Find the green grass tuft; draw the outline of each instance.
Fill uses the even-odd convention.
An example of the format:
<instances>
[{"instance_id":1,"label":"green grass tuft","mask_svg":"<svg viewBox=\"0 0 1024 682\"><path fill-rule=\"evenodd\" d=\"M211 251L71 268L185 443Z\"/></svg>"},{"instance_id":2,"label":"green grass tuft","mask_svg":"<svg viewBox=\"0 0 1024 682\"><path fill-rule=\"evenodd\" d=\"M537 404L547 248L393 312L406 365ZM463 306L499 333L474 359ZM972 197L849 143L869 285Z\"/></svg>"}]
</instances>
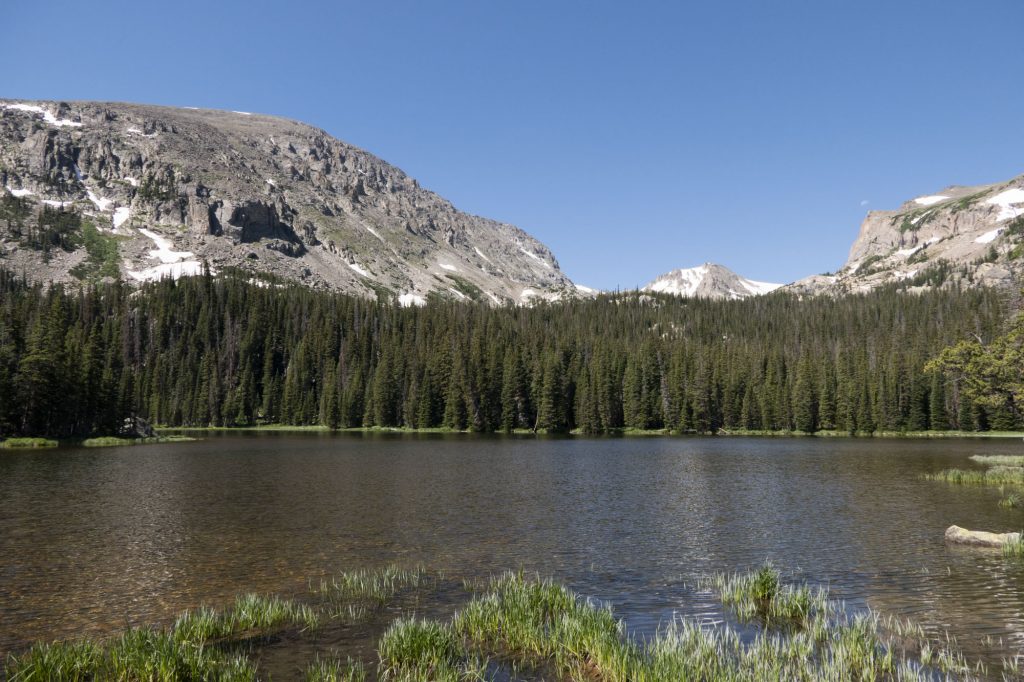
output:
<instances>
[{"instance_id":1,"label":"green grass tuft","mask_svg":"<svg viewBox=\"0 0 1024 682\"><path fill-rule=\"evenodd\" d=\"M1024 533L1017 540L1008 542L1002 546L1002 553L1004 557L1019 560L1024 560Z\"/></svg>"},{"instance_id":2,"label":"green grass tuft","mask_svg":"<svg viewBox=\"0 0 1024 682\"><path fill-rule=\"evenodd\" d=\"M344 572L320 582L319 586L313 589L313 593L326 600L328 604L331 618L348 622L356 622L364 619L390 601L399 591L409 588L418 588L426 578L426 574L422 567L403 569L392 565L378 570L359 570Z\"/></svg>"},{"instance_id":3,"label":"green grass tuft","mask_svg":"<svg viewBox=\"0 0 1024 682\"><path fill-rule=\"evenodd\" d=\"M366 671L362 663L349 659L346 663L336 660L326 660L318 659L306 669L305 682L365 682L367 675Z\"/></svg>"},{"instance_id":4,"label":"green grass tuft","mask_svg":"<svg viewBox=\"0 0 1024 682\"><path fill-rule=\"evenodd\" d=\"M766 626L781 626L801 628L808 626L812 618L830 616L827 596L824 591L811 589L802 585L783 585L780 574L769 562L755 572L739 574L717 574L704 583L718 594L723 604L731 608L739 620L744 623L757 621Z\"/></svg>"},{"instance_id":5,"label":"green grass tuft","mask_svg":"<svg viewBox=\"0 0 1024 682\"><path fill-rule=\"evenodd\" d=\"M1003 497L998 503L1001 508L1011 509L1020 508L1024 504L1024 500L1018 493L1010 493Z\"/></svg>"}]
</instances>

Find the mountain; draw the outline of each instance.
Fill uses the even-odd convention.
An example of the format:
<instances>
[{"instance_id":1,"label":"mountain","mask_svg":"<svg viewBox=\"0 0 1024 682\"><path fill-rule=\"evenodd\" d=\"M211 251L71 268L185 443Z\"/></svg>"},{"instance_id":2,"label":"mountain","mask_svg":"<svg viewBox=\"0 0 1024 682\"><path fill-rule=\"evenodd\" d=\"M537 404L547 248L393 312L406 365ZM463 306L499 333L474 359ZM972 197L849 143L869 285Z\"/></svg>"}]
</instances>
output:
<instances>
[{"instance_id":1,"label":"mountain","mask_svg":"<svg viewBox=\"0 0 1024 682\"><path fill-rule=\"evenodd\" d=\"M1005 182L971 187L951 186L933 194L910 199L893 211L870 211L863 223L844 266L834 273L806 278L790 286L797 291L837 294L866 291L888 283L898 283L909 287L982 284L987 286L1018 287L1024 272L1024 179L1023 175Z\"/></svg>"},{"instance_id":2,"label":"mountain","mask_svg":"<svg viewBox=\"0 0 1024 682\"><path fill-rule=\"evenodd\" d=\"M674 270L658 277L645 286L641 290L673 294L688 297L697 297L713 299L740 299L767 293L783 285L750 280L742 277L725 267L714 263L705 263L697 267Z\"/></svg>"},{"instance_id":3,"label":"mountain","mask_svg":"<svg viewBox=\"0 0 1024 682\"><path fill-rule=\"evenodd\" d=\"M495 304L574 296L579 291L561 270L547 247L517 227L464 213L393 166L312 126L276 117L246 113L97 102L0 102L0 264L37 280L86 281L118 276L137 281L199 273L206 263L214 272L233 270L249 273L255 281L269 285L285 280L353 294L391 298L407 305L425 303L429 297L484 300Z\"/></svg>"}]
</instances>

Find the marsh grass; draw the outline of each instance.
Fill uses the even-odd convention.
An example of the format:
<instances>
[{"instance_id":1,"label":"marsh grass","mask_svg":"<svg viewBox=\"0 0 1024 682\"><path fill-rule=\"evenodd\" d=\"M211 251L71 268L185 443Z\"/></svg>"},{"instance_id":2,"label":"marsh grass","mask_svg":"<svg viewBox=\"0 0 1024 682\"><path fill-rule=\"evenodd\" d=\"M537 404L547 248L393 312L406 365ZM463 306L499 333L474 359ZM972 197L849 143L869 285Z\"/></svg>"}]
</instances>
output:
<instances>
[{"instance_id":1,"label":"marsh grass","mask_svg":"<svg viewBox=\"0 0 1024 682\"><path fill-rule=\"evenodd\" d=\"M41 448L56 447L59 445L58 441L44 438L28 437L23 437L19 438L8 438L0 443L0 448L14 449L31 448Z\"/></svg>"},{"instance_id":2,"label":"marsh grass","mask_svg":"<svg viewBox=\"0 0 1024 682\"><path fill-rule=\"evenodd\" d=\"M380 678L386 680L461 680L461 669L466 656L462 644L450 627L441 623L413 618L398 620L391 625L380 640L378 649L380 658Z\"/></svg>"},{"instance_id":3,"label":"marsh grass","mask_svg":"<svg viewBox=\"0 0 1024 682\"><path fill-rule=\"evenodd\" d=\"M477 594L448 621L401 617L391 623L378 641L377 678L390 682L464 682L489 679L518 679L522 670L531 678L611 682L819 680L895 680L972 679L985 670L968 666L953 642L927 638L919 626L869 612L848 613L844 606L830 600L824 590L787 582L776 568L767 564L748 573L714 575L702 581L744 625L743 634L731 627L675 618L649 639L632 638L608 606L581 597L560 584L519 573L504 573L485 582L463 583ZM224 610L201 608L183 613L169 629L131 629L106 642L38 644L11 661L7 671L11 682L66 680L71 682L205 680L236 682L257 680L256 662L249 656L287 630L295 636L312 633L338 608L377 609L405 588L422 586L427 576L421 568L407 571L392 567L377 572L359 571L340 574L311 590L312 604L255 594L243 594ZM307 682L364 682L370 676L363 662L321 656L315 645L316 657L303 673Z\"/></svg>"},{"instance_id":4,"label":"marsh grass","mask_svg":"<svg viewBox=\"0 0 1024 682\"><path fill-rule=\"evenodd\" d=\"M1001 508L1012 509L1021 507L1024 502L1019 494L1015 493L1008 493L1005 497L1001 498L998 504Z\"/></svg>"},{"instance_id":5,"label":"marsh grass","mask_svg":"<svg viewBox=\"0 0 1024 682\"><path fill-rule=\"evenodd\" d=\"M1024 456L1008 455L972 455L970 459L986 466L1024 467Z\"/></svg>"},{"instance_id":6,"label":"marsh grass","mask_svg":"<svg viewBox=\"0 0 1024 682\"><path fill-rule=\"evenodd\" d=\"M238 597L226 616L230 636L237 636L243 633L265 633L291 626L299 627L303 631L314 631L320 626L320 616L318 611L307 605L273 596L267 596L255 594L247 594Z\"/></svg>"},{"instance_id":7,"label":"marsh grass","mask_svg":"<svg viewBox=\"0 0 1024 682\"><path fill-rule=\"evenodd\" d=\"M1021 536L1016 540L1012 540L1002 545L1001 551L1004 557L1019 560L1024 560L1024 531L1022 531Z\"/></svg>"},{"instance_id":8,"label":"marsh grass","mask_svg":"<svg viewBox=\"0 0 1024 682\"><path fill-rule=\"evenodd\" d=\"M367 671L361 662L350 659L343 663L336 659L318 659L308 666L305 672L305 682L365 682L367 678Z\"/></svg>"},{"instance_id":9,"label":"marsh grass","mask_svg":"<svg viewBox=\"0 0 1024 682\"><path fill-rule=\"evenodd\" d=\"M936 473L923 475L925 479L958 485L998 487L1002 495L997 506L1006 509L1015 509L1024 506L1024 497L1021 489L1024 489L1024 456L1004 455L973 455L970 459L988 468L985 469L947 469ZM1008 493L1007 488L1012 489Z\"/></svg>"},{"instance_id":10,"label":"marsh grass","mask_svg":"<svg viewBox=\"0 0 1024 682\"><path fill-rule=\"evenodd\" d=\"M750 573L709 578L707 585L719 585L719 596L755 619L783 618L788 625L799 621L803 627L778 630L761 629L753 638L742 637L729 626L705 626L692 620L675 619L647 642L630 638L609 608L579 597L561 585L509 573L492 580L490 591L475 599L448 623L408 620L394 624L382 640L380 651L382 680L461 680L473 666L469 663L491 657L510 665L544 671L540 677L609 682L653 682L685 680L730 681L807 680L972 679L976 672L967 665L952 643L927 640L918 626L866 612L852 615L828 600L824 591L784 584L775 568L767 566Z\"/></svg>"},{"instance_id":11,"label":"marsh grass","mask_svg":"<svg viewBox=\"0 0 1024 682\"><path fill-rule=\"evenodd\" d=\"M732 609L739 621L744 623L756 621L767 627L779 626L805 628L814 617L828 617L830 613L830 604L825 590L814 590L804 585L784 585L779 572L769 562L756 571L737 574L717 574L704 581L704 585L716 592L724 605Z\"/></svg>"},{"instance_id":12,"label":"marsh grass","mask_svg":"<svg viewBox=\"0 0 1024 682\"><path fill-rule=\"evenodd\" d=\"M317 587L311 586L311 592L326 602L326 611L328 616L333 619L351 623L365 620L394 598L400 592L407 589L417 589L424 585L428 578L426 571L418 566L408 570L392 565L382 569L374 570L358 570L340 573L330 578L321 580Z\"/></svg>"},{"instance_id":13,"label":"marsh grass","mask_svg":"<svg viewBox=\"0 0 1024 682\"><path fill-rule=\"evenodd\" d=\"M106 436L86 439L82 442L82 446L87 447L112 447L133 445L135 440L131 439L118 437Z\"/></svg>"},{"instance_id":14,"label":"marsh grass","mask_svg":"<svg viewBox=\"0 0 1024 682\"><path fill-rule=\"evenodd\" d=\"M107 436L91 438L82 441L81 445L85 447L111 447L128 446L142 444L189 442L197 440L193 437L177 435L169 435L167 436L157 436L141 438L126 438L111 436Z\"/></svg>"},{"instance_id":15,"label":"marsh grass","mask_svg":"<svg viewBox=\"0 0 1024 682\"><path fill-rule=\"evenodd\" d=\"M222 612L206 608L183 612L169 629L134 628L105 643L83 642L58 642L34 645L27 653L9 660L8 673L10 682L111 680L167 682L179 680L217 680L231 682L256 679L256 665L236 650L238 644L266 638L287 628L297 628L300 632L314 630L319 624L319 614L309 606L274 596L248 594L237 597L233 605Z\"/></svg>"},{"instance_id":16,"label":"marsh grass","mask_svg":"<svg viewBox=\"0 0 1024 682\"><path fill-rule=\"evenodd\" d=\"M960 485L1016 486L1024 486L1024 468L1003 466L996 466L987 470L976 470L948 469L932 474L925 474L924 478L928 480L937 481Z\"/></svg>"},{"instance_id":17,"label":"marsh grass","mask_svg":"<svg viewBox=\"0 0 1024 682\"><path fill-rule=\"evenodd\" d=\"M181 645L169 632L146 629L130 629L104 646L89 642L37 644L20 657L12 659L8 668L9 682L34 682L51 681L84 682L98 680L114 680L158 682L176 682L180 680L219 680L223 682L247 682L255 679L255 665L243 656L231 654L213 647Z\"/></svg>"}]
</instances>

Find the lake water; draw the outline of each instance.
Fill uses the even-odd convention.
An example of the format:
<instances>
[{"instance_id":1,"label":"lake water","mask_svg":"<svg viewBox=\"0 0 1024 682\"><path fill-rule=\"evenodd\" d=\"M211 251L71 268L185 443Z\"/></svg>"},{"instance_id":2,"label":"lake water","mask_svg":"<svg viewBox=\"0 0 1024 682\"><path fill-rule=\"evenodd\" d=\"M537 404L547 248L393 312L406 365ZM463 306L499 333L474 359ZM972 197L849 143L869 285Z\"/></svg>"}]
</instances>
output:
<instances>
[{"instance_id":1,"label":"lake water","mask_svg":"<svg viewBox=\"0 0 1024 682\"><path fill-rule=\"evenodd\" d=\"M1024 528L1024 511L998 508L999 491L924 481L920 474L954 466L968 467L971 454L1024 454L1021 440L912 440L692 438L549 439L502 437L261 432L213 434L198 442L115 448L1 452L0 457L0 657L35 640L110 633L128 624L165 623L181 610L201 604L221 605L243 590L294 593L314 579L345 569L416 563L454 575L482 577L514 567L562 580L580 593L610 602L632 630L647 634L676 614L720 619L719 603L693 586L702 574L756 567L769 558L791 577L827 586L850 605L913 618L933 633L949 630L968 653L993 661L1024 651L1024 566L992 553L946 547L942 532L950 525L1002 531Z\"/></svg>"}]
</instances>

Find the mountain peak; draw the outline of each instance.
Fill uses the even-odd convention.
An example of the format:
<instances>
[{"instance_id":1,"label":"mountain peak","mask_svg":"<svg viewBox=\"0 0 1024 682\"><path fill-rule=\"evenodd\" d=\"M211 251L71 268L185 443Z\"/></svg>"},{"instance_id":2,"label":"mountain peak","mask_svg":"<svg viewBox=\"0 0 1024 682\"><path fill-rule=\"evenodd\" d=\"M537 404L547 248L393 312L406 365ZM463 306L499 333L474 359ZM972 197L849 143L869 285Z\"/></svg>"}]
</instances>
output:
<instances>
[{"instance_id":1,"label":"mountain peak","mask_svg":"<svg viewBox=\"0 0 1024 682\"><path fill-rule=\"evenodd\" d=\"M722 265L710 262L706 262L698 266L673 270L656 278L641 290L672 294L681 296L717 299L741 299L770 292L783 285L746 279Z\"/></svg>"}]
</instances>

